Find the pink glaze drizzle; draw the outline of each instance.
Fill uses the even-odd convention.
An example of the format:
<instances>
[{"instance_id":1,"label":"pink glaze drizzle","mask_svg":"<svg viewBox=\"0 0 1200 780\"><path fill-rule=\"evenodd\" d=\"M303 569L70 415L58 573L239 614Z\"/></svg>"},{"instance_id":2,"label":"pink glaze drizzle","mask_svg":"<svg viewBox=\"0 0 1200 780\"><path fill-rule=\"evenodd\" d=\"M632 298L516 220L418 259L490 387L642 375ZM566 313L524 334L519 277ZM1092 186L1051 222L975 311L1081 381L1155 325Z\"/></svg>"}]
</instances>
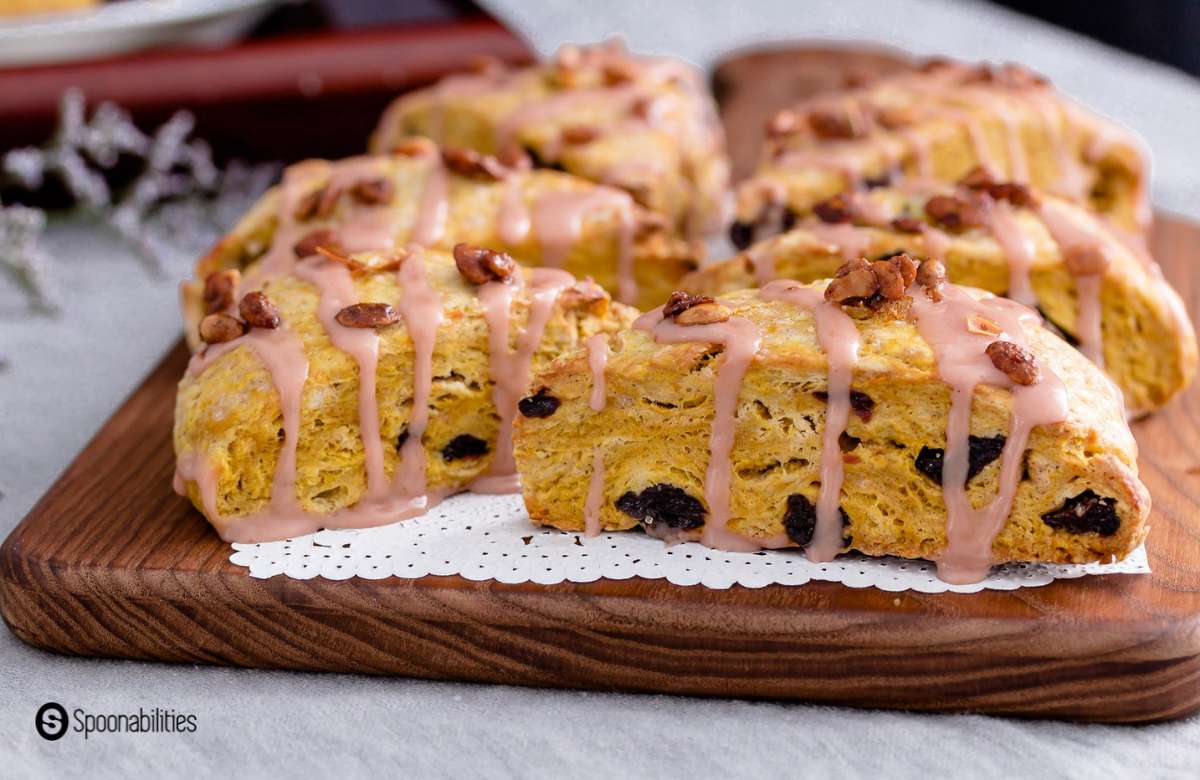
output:
<instances>
[{"instance_id":1,"label":"pink glaze drizzle","mask_svg":"<svg viewBox=\"0 0 1200 780\"><path fill-rule=\"evenodd\" d=\"M423 251L418 247L412 245L398 272L397 278L402 288L402 296L397 307L408 331L414 350L412 404L407 429L407 438L400 449L400 459L393 476L394 488L401 495L416 499L428 493L426 477L427 455L423 442L423 435L428 425L433 373L432 364L438 330L445 316L437 293L429 283Z\"/></svg>"},{"instance_id":2,"label":"pink glaze drizzle","mask_svg":"<svg viewBox=\"0 0 1200 780\"><path fill-rule=\"evenodd\" d=\"M562 191L549 193L537 199L532 214L532 223L541 247L543 264L552 268L564 268L571 249L577 244L582 234L584 218L594 209L607 208L613 211L618 221L618 261L617 265L618 299L626 304L636 302L638 288L634 273L634 223L632 198L623 191L601 186L581 191Z\"/></svg>"},{"instance_id":3,"label":"pink glaze drizzle","mask_svg":"<svg viewBox=\"0 0 1200 780\"><path fill-rule=\"evenodd\" d=\"M854 321L838 305L824 300L822 291L787 280L778 280L761 289L760 298L769 301L785 301L808 311L814 318L817 339L828 361L828 398L822 442L820 474L821 478L817 509L817 521L812 540L806 549L806 556L817 563L831 561L843 549L843 533L839 503L845 470L839 441L849 419L851 379L858 361L860 336Z\"/></svg>"},{"instance_id":4,"label":"pink glaze drizzle","mask_svg":"<svg viewBox=\"0 0 1200 780\"><path fill-rule=\"evenodd\" d=\"M939 377L950 387L951 400L942 482L947 512L947 546L937 561L939 577L949 583L973 583L985 577L991 564L991 544L1009 516L1020 479L1025 450L1033 427L1065 421L1068 413L1066 389L1058 376L1043 364L1041 381L1029 386L1016 385L994 367L984 350L998 337L970 332L966 326L971 315L982 315L996 322L1005 331L1001 336L1024 346L1024 326L1035 326L1040 320L1034 312L1014 302L988 295L978 299L966 289L947 284L942 302L932 302L917 285L909 291L913 299L911 312L921 336L933 347ZM976 510L966 492L971 408L976 387L982 383L1011 389L1012 399L1010 425L1001 460L998 492L990 502Z\"/></svg>"},{"instance_id":5,"label":"pink glaze drizzle","mask_svg":"<svg viewBox=\"0 0 1200 780\"><path fill-rule=\"evenodd\" d=\"M524 202L523 186L526 180L526 176L514 174L507 177L504 183L501 204L497 219L497 231L502 241L510 247L517 247L524 243L528 236L531 226L531 219L529 211Z\"/></svg>"},{"instance_id":6,"label":"pink glaze drizzle","mask_svg":"<svg viewBox=\"0 0 1200 780\"><path fill-rule=\"evenodd\" d=\"M592 378L592 386L589 404L592 410L598 412L604 410L606 403L606 368L610 350L607 334L597 333L589 337L586 342L588 353L588 360Z\"/></svg>"},{"instance_id":7,"label":"pink glaze drizzle","mask_svg":"<svg viewBox=\"0 0 1200 780\"><path fill-rule=\"evenodd\" d=\"M634 323L634 328L650 332L657 343L688 343L699 342L723 345L724 350L718 362L714 394L714 416L710 432L709 459L705 475L704 492L709 514L699 539L704 545L721 550L740 552L757 551L765 546L762 540L751 539L729 528L730 511L731 455L734 442L737 406L742 381L749 366L757 354L761 338L758 328L750 319L734 316L723 322L703 325L682 326L665 319L661 308L656 308L640 316Z\"/></svg>"},{"instance_id":8,"label":"pink glaze drizzle","mask_svg":"<svg viewBox=\"0 0 1200 780\"><path fill-rule=\"evenodd\" d=\"M427 247L436 244L444 237L448 212L448 186L446 174L440 154L432 154L430 158L428 171L411 236L412 243Z\"/></svg>"}]
</instances>

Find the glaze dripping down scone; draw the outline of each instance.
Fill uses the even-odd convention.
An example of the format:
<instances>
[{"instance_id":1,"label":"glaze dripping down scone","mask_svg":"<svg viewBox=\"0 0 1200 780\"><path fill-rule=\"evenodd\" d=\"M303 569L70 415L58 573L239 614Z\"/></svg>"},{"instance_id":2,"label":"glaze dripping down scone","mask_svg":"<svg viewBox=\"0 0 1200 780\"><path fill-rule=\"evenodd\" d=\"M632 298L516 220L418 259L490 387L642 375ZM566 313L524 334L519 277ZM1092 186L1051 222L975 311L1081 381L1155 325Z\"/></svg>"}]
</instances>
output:
<instances>
[{"instance_id":1,"label":"glaze dripping down scone","mask_svg":"<svg viewBox=\"0 0 1200 780\"><path fill-rule=\"evenodd\" d=\"M422 135L446 144L501 155L524 148L539 167L558 168L587 179L623 189L645 207L662 214L684 234L696 239L724 229L730 170L715 106L699 71L677 60L635 56L612 43L587 47L565 46L548 62L529 68L507 69L497 62L482 62L475 72L449 76L432 87L402 96L386 112L370 143L373 152L388 152L403 136Z\"/></svg>"},{"instance_id":2,"label":"glaze dripping down scone","mask_svg":"<svg viewBox=\"0 0 1200 780\"><path fill-rule=\"evenodd\" d=\"M1018 184L992 182L978 169L957 186L930 183L843 193L816 205L813 215L797 220L789 232L758 242L733 258L708 265L681 280L680 288L696 294L716 295L785 278L808 282L830 277L846 259L864 256L874 259L899 251L943 261L950 281L1008 296L1035 307L1086 355L1105 369L1123 391L1128 409L1136 414L1159 408L1193 381L1197 363L1196 335L1183 304L1141 242L1131 241L1083 207Z\"/></svg>"},{"instance_id":3,"label":"glaze dripping down scone","mask_svg":"<svg viewBox=\"0 0 1200 780\"><path fill-rule=\"evenodd\" d=\"M199 327L209 344L195 355L179 386L175 416L176 483L226 539L237 542L281 539L322 528L378 525L421 513L442 497L472 487L490 492L514 480L510 428L518 400L528 392L528 375L595 333L615 331L634 316L593 283L577 281L559 269L524 269L502 254L464 244L453 253L415 247L400 252L339 254L325 247L286 270L260 279L243 297L237 285L255 271L232 276L232 287L209 283L210 313Z\"/></svg>"},{"instance_id":4,"label":"glaze dripping down scone","mask_svg":"<svg viewBox=\"0 0 1200 780\"><path fill-rule=\"evenodd\" d=\"M1124 557L1145 537L1150 498L1137 476L1136 449L1118 395L1096 366L1039 324L1036 314L1017 303L947 283L936 261L917 266L906 255L879 263L848 263L832 283L774 282L762 290L737 290L715 300L675 294L665 309L643 314L635 327L563 356L538 375L516 426L516 456L530 517L537 523L588 533L637 528L668 539L694 539L722 549L739 550L801 546L815 560L827 560L842 550L938 560L942 579L974 582L993 563L1009 561L1089 562Z\"/></svg>"},{"instance_id":5,"label":"glaze dripping down scone","mask_svg":"<svg viewBox=\"0 0 1200 780\"><path fill-rule=\"evenodd\" d=\"M1128 132L1090 113L1054 91L1043 79L1016 65L974 66L938 59L917 70L892 75L852 89L820 95L781 113L767 124L767 141L757 174L739 186L732 237L739 248L779 230L779 224L810 213L814 205L845 190L881 182L924 181L955 182L978 166L996 179L1030 185L1087 206L1127 231L1145 231L1150 221L1146 163L1140 142Z\"/></svg>"},{"instance_id":6,"label":"glaze dripping down scone","mask_svg":"<svg viewBox=\"0 0 1200 780\"><path fill-rule=\"evenodd\" d=\"M621 299L647 307L664 299L681 276L697 266L692 248L659 217L639 206L624 192L557 171L530 169L528 158L519 155L501 160L458 148L439 149L426 139L409 139L391 154L351 158L339 161L308 160L287 168L281 185L269 190L197 266L195 281L184 285L182 293L187 332L195 349L195 327L204 312L201 286L211 271L244 268L257 260L270 271L286 267L321 243L351 251L386 251L413 243L449 250L461 241L505 251L525 265L563 268L580 279L589 277Z\"/></svg>"}]
</instances>

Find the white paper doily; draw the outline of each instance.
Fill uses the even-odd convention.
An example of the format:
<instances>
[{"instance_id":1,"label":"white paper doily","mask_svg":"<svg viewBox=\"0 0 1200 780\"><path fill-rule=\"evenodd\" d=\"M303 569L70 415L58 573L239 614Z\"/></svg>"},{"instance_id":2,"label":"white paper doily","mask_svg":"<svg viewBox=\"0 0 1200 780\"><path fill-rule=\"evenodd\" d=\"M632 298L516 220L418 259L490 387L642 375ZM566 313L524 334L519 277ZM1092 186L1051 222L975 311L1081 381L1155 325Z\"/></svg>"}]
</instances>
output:
<instances>
[{"instance_id":1,"label":"white paper doily","mask_svg":"<svg viewBox=\"0 0 1200 780\"><path fill-rule=\"evenodd\" d=\"M594 538L531 525L520 496L463 495L449 499L424 516L387 526L363 530L328 530L286 541L257 544L233 544L232 563L248 567L251 577L266 578L282 575L302 580L320 576L330 579L403 577L457 574L474 581L494 579L506 583L592 582L598 579L665 578L674 584L726 589L735 584L756 588L771 584L801 585L812 580L841 582L851 588L876 587L886 591L959 592L1041 586L1059 578L1077 578L1087 574L1146 573L1150 571L1143 547L1119 563L1076 565L1012 564L997 569L983 582L970 585L950 585L938 579L932 562L848 555L826 564L810 563L795 549L757 553L723 553L692 542L669 547L643 533L606 533Z\"/></svg>"}]
</instances>

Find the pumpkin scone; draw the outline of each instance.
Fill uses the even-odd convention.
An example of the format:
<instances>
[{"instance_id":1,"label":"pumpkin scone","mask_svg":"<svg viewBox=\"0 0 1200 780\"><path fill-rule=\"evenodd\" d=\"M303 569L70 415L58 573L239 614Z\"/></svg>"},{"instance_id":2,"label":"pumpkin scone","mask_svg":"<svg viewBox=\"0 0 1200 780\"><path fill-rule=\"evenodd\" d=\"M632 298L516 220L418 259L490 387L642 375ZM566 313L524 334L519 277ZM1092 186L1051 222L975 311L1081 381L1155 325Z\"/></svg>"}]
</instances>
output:
<instances>
[{"instance_id":1,"label":"pumpkin scone","mask_svg":"<svg viewBox=\"0 0 1200 780\"><path fill-rule=\"evenodd\" d=\"M206 290L210 309L197 328L205 346L194 355L178 389L175 414L176 491L188 496L226 540L248 542L282 539L320 529L380 525L422 513L445 496L467 489L501 493L516 489L510 432L519 399L528 393L529 374L594 334L613 331L630 322L637 312L611 301L601 288L558 269L523 269L505 254L462 243L452 253L415 246L395 252L342 253L325 248L238 290L259 267L211 273Z\"/></svg>"},{"instance_id":2,"label":"pumpkin scone","mask_svg":"<svg viewBox=\"0 0 1200 780\"><path fill-rule=\"evenodd\" d=\"M258 260L263 274L285 269L314 252L317 244L349 251L384 251L416 244L450 250L460 241L505 251L525 265L562 268L581 279L589 277L621 299L647 307L664 299L682 275L697 267L693 249L657 215L635 204L627 193L557 171L531 169L527 156L517 154L503 160L458 148L440 149L427 139L410 139L391 154L331 161L309 160L288 167L280 185L266 192L232 230L197 264L194 281L184 284L180 293L191 345L197 347L196 325L205 312L202 283L212 271L245 268Z\"/></svg>"},{"instance_id":3,"label":"pumpkin scone","mask_svg":"<svg viewBox=\"0 0 1200 780\"><path fill-rule=\"evenodd\" d=\"M979 166L995 179L1030 185L1091 208L1125 231L1142 232L1149 226L1148 167L1141 141L1124 129L1089 112L1053 90L1044 79L1019 66L970 65L937 58L916 70L885 77L857 88L823 94L778 114L766 126L767 140L757 174L739 185L731 237L739 248L778 231L792 219L809 214L816 204L846 190L888 182L923 181L955 182Z\"/></svg>"},{"instance_id":4,"label":"pumpkin scone","mask_svg":"<svg viewBox=\"0 0 1200 780\"><path fill-rule=\"evenodd\" d=\"M584 349L562 356L536 376L516 427L516 456L530 517L537 523L590 534L640 527L667 540L693 540L727 551L801 546L810 559L825 562L844 550L936 560L943 580L977 582L994 563L1013 561L1084 562L1122 558L1146 536L1150 497L1138 477L1135 446L1119 395L1097 367L1043 326L1033 310L982 291L945 283L942 264L901 255L872 263L861 259L842 265L835 280L805 285L787 279L713 299L679 293L615 336L594 336Z\"/></svg>"},{"instance_id":5,"label":"pumpkin scone","mask_svg":"<svg viewBox=\"0 0 1200 780\"><path fill-rule=\"evenodd\" d=\"M683 62L667 58L634 56L615 43L591 46L564 45L550 61L532 67L509 70L497 62L482 61L475 72L449 76L430 88L403 95L390 106L372 137L370 149L385 153L406 136L419 135L486 154L503 155L526 149L538 166L555 168L629 192L640 205L662 214L682 233L696 240L723 230L728 210L729 164L715 106L699 71Z\"/></svg>"},{"instance_id":6,"label":"pumpkin scone","mask_svg":"<svg viewBox=\"0 0 1200 780\"><path fill-rule=\"evenodd\" d=\"M1082 206L1013 183L996 183L977 170L959 185L892 186L842 194L817 204L811 216L798 220L791 231L758 243L734 257L704 267L681 281L681 289L698 294L715 295L784 278L807 282L830 277L845 260L864 256L873 259L899 251L943 261L950 281L987 290L1035 307L1088 357L1105 369L1123 391L1129 411L1140 413L1159 408L1193 381L1197 363L1196 335L1181 299L1162 277L1161 270L1139 242L1131 243Z\"/></svg>"}]
</instances>

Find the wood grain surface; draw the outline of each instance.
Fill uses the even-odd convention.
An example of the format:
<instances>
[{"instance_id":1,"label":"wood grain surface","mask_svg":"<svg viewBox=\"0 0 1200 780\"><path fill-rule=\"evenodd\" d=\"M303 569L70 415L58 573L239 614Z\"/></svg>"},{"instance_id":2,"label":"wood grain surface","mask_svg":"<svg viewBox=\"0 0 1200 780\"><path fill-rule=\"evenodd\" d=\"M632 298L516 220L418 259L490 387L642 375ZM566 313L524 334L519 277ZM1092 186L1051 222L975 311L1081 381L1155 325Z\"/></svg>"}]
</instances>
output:
<instances>
[{"instance_id":1,"label":"wood grain surface","mask_svg":"<svg viewBox=\"0 0 1200 780\"><path fill-rule=\"evenodd\" d=\"M1148 549L1153 575L1114 575L1059 581L1044 587L965 594L889 593L828 583L714 590L643 579L550 585L473 582L454 576L378 580L257 580L227 561L230 550L187 503L172 492L171 421L175 386L187 359L180 344L122 406L0 548L0 611L12 631L30 645L70 654L255 667L359 672L541 686L783 699L931 711L970 711L1115 722L1173 719L1200 710L1200 391L1196 387L1155 416L1137 423L1142 475L1155 500ZM1191 272L1200 229L1177 219L1161 218L1153 239L1158 257L1196 316L1200 285Z\"/></svg>"}]
</instances>

